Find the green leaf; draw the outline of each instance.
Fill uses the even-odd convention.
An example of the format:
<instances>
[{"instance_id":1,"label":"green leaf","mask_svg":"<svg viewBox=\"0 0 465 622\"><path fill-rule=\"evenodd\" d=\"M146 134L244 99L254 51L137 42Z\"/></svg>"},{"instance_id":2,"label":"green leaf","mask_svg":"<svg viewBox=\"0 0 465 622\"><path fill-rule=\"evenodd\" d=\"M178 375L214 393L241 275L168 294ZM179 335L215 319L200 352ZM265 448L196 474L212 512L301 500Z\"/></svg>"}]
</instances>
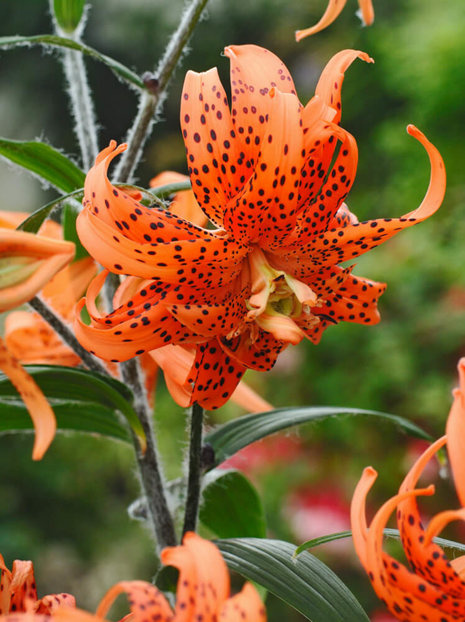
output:
<instances>
[{"instance_id":1,"label":"green leaf","mask_svg":"<svg viewBox=\"0 0 465 622\"><path fill-rule=\"evenodd\" d=\"M83 188L80 189L54 200L38 209L29 215L16 229L33 233L37 233L43 223L55 208L57 208L67 200L73 198L77 200L81 199L83 195Z\"/></svg>"},{"instance_id":2,"label":"green leaf","mask_svg":"<svg viewBox=\"0 0 465 622\"><path fill-rule=\"evenodd\" d=\"M60 28L66 32L71 33L75 31L79 24L83 15L85 0L53 0L53 10L55 18Z\"/></svg>"},{"instance_id":3,"label":"green leaf","mask_svg":"<svg viewBox=\"0 0 465 622\"><path fill-rule=\"evenodd\" d=\"M0 138L0 155L12 162L28 170L49 183L59 190L69 193L83 187L85 176L83 172L72 162L68 158L52 147L44 143L36 141L14 141Z\"/></svg>"},{"instance_id":4,"label":"green leaf","mask_svg":"<svg viewBox=\"0 0 465 622\"><path fill-rule=\"evenodd\" d=\"M62 218L63 234L65 240L73 242L75 245L75 252L74 261L90 256L89 254L82 244L76 230L76 220L79 213L77 209L69 203L65 205Z\"/></svg>"},{"instance_id":5,"label":"green leaf","mask_svg":"<svg viewBox=\"0 0 465 622\"><path fill-rule=\"evenodd\" d=\"M349 529L348 531L339 532L312 539L303 543L297 547L294 553L294 557L296 557L305 551L311 548L337 540L352 537L352 533ZM439 537L434 537L432 541L443 548L459 551L462 555L465 551L465 544ZM390 537L399 540L400 536L399 530L396 529L386 528L383 532L386 537Z\"/></svg>"},{"instance_id":6,"label":"green leaf","mask_svg":"<svg viewBox=\"0 0 465 622\"><path fill-rule=\"evenodd\" d=\"M145 90L145 85L141 78L134 72L119 62L107 56L88 46L68 38L55 35L36 35L34 36L14 36L0 37L0 48L8 48L20 46L42 45L46 47L50 47L66 48L78 51L91 57L96 60L105 64L116 76L134 87Z\"/></svg>"},{"instance_id":7,"label":"green leaf","mask_svg":"<svg viewBox=\"0 0 465 622\"><path fill-rule=\"evenodd\" d=\"M115 379L84 370L59 366L43 365L24 366L48 399L56 415L59 429L100 434L128 442L131 438L126 421L140 439L143 446L145 443L145 435L131 403L133 397L131 391L124 385ZM7 377L0 373L0 434L24 430L32 429L32 423L25 407L16 390ZM123 415L124 420L117 414Z\"/></svg>"},{"instance_id":8,"label":"green leaf","mask_svg":"<svg viewBox=\"0 0 465 622\"><path fill-rule=\"evenodd\" d=\"M228 540L219 540L217 544L229 568L249 579L255 581L297 610L313 622L354 622L369 621L368 617L355 597L339 578L325 564L306 551L297 559L293 558L295 546L285 541L250 538Z\"/></svg>"},{"instance_id":9,"label":"green leaf","mask_svg":"<svg viewBox=\"0 0 465 622\"><path fill-rule=\"evenodd\" d=\"M320 421L329 417L342 416L365 416L397 425L405 431L415 436L429 441L434 440L431 436L415 424L402 417L382 412L352 408L334 407L303 407L299 408L284 408L261 413L244 416L226 423L206 435L205 442L210 444L213 448L215 453L215 460L212 466L216 466L246 446L269 435L292 426L304 423Z\"/></svg>"},{"instance_id":10,"label":"green leaf","mask_svg":"<svg viewBox=\"0 0 465 622\"><path fill-rule=\"evenodd\" d=\"M262 538L266 536L266 522L264 510L259 496L256 490L249 480L240 471L216 469L207 474L204 479L204 485L199 515L200 521L220 538L249 537L257 537Z\"/></svg>"}]
</instances>

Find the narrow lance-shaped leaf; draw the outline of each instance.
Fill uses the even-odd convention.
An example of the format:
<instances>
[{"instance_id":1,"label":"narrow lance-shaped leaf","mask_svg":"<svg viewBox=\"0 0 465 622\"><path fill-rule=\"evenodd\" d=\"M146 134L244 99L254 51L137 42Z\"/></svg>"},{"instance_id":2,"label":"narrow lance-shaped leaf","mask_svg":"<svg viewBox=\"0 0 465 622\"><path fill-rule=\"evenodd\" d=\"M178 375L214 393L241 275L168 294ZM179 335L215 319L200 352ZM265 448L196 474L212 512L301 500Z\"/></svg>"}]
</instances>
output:
<instances>
[{"instance_id":1,"label":"narrow lance-shaped leaf","mask_svg":"<svg viewBox=\"0 0 465 622\"><path fill-rule=\"evenodd\" d=\"M128 428L117 413L122 415L139 439L142 447L145 448L145 434L132 406L132 394L127 387L115 379L84 370L59 366L31 365L25 368L41 389L54 410L57 420L58 430L70 430L100 434L129 442L131 438ZM26 409L14 387L6 377L0 374L0 434L32 429L32 425Z\"/></svg>"},{"instance_id":2,"label":"narrow lance-shaped leaf","mask_svg":"<svg viewBox=\"0 0 465 622\"><path fill-rule=\"evenodd\" d=\"M252 484L241 472L234 470L215 469L207 474L204 479L202 497L199 515L200 521L220 538L247 537L266 537L266 521L262 502L256 490Z\"/></svg>"},{"instance_id":3,"label":"narrow lance-shaped leaf","mask_svg":"<svg viewBox=\"0 0 465 622\"><path fill-rule=\"evenodd\" d=\"M66 199L72 199L81 200L83 195L83 188L80 189L53 200L32 213L17 227L17 229L32 233L37 233L43 223L51 214L53 210L63 206Z\"/></svg>"},{"instance_id":4,"label":"narrow lance-shaped leaf","mask_svg":"<svg viewBox=\"0 0 465 622\"><path fill-rule=\"evenodd\" d=\"M145 89L144 83L137 74L119 62L107 56L88 46L68 38L55 35L36 35L34 36L12 36L0 37L0 48L9 48L21 46L42 45L48 47L66 48L75 50L91 57L96 60L105 64L119 78L126 82L131 86L140 89Z\"/></svg>"},{"instance_id":5,"label":"narrow lance-shaped leaf","mask_svg":"<svg viewBox=\"0 0 465 622\"><path fill-rule=\"evenodd\" d=\"M78 236L76 229L76 221L78 214L78 210L73 205L69 203L65 205L62 218L63 234L65 240L73 242L75 245L75 253L74 262L89 256L89 254L82 244Z\"/></svg>"},{"instance_id":6,"label":"narrow lance-shaped leaf","mask_svg":"<svg viewBox=\"0 0 465 622\"><path fill-rule=\"evenodd\" d=\"M211 445L215 453L215 460L213 466L216 466L241 449L258 440L286 428L305 423L320 421L330 417L341 416L365 416L396 425L409 434L429 441L433 438L418 426L405 418L390 414L376 411L352 408L334 407L303 407L299 408L284 408L261 413L244 416L226 423L206 435L205 442Z\"/></svg>"},{"instance_id":7,"label":"narrow lance-shaped leaf","mask_svg":"<svg viewBox=\"0 0 465 622\"><path fill-rule=\"evenodd\" d=\"M369 620L361 606L349 589L326 565L308 552L304 553L296 559L292 556L296 547L286 541L251 538L216 541L228 566L249 580L255 581L283 600L313 622L361 622Z\"/></svg>"},{"instance_id":8,"label":"narrow lance-shaped leaf","mask_svg":"<svg viewBox=\"0 0 465 622\"><path fill-rule=\"evenodd\" d=\"M0 156L24 168L46 181L59 190L68 193L83 187L85 178L84 174L71 160L49 145L36 141L14 141L0 138Z\"/></svg>"}]
</instances>

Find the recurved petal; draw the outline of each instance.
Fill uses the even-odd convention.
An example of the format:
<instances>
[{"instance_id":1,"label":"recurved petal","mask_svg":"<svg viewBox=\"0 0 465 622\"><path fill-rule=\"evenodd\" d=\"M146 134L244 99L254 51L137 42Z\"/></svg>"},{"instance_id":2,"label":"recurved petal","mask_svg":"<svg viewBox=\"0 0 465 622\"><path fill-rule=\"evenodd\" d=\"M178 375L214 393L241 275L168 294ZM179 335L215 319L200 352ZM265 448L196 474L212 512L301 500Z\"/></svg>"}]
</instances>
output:
<instances>
[{"instance_id":1,"label":"recurved petal","mask_svg":"<svg viewBox=\"0 0 465 622\"><path fill-rule=\"evenodd\" d=\"M235 390L246 370L245 366L224 351L217 339L213 339L197 346L196 356L189 375L189 382L193 383L191 403L195 402L209 410L216 409L225 404Z\"/></svg>"},{"instance_id":2,"label":"recurved petal","mask_svg":"<svg viewBox=\"0 0 465 622\"><path fill-rule=\"evenodd\" d=\"M185 79L181 104L181 124L188 161L188 167L194 193L200 205L209 219L218 226L222 226L224 206L243 184L250 174L247 170L244 155L239 153L236 134L230 112L226 95L218 76L217 69L213 69L203 73L188 72Z\"/></svg>"},{"instance_id":3,"label":"recurved petal","mask_svg":"<svg viewBox=\"0 0 465 622\"><path fill-rule=\"evenodd\" d=\"M73 259L75 248L73 243L15 230L0 228L0 311L6 311L23 304L35 296L54 275Z\"/></svg>"},{"instance_id":4,"label":"recurved petal","mask_svg":"<svg viewBox=\"0 0 465 622\"><path fill-rule=\"evenodd\" d=\"M184 537L182 546L165 548L161 554L161 559L164 564L176 567L180 573L178 583L175 616L176 622L189 622L193 620L202 620L202 622L213 622L217 619L222 606L229 595L229 575L224 561L218 549L214 544L192 532L187 532Z\"/></svg>"},{"instance_id":5,"label":"recurved petal","mask_svg":"<svg viewBox=\"0 0 465 622\"><path fill-rule=\"evenodd\" d=\"M465 358L461 358L458 364L459 378L459 387L453 391L454 400L449 415L446 426L447 446L448 453L457 493L462 507L465 507Z\"/></svg>"},{"instance_id":6,"label":"recurved petal","mask_svg":"<svg viewBox=\"0 0 465 622\"><path fill-rule=\"evenodd\" d=\"M225 602L218 618L220 622L266 622L266 613L265 608L256 589L250 583L246 583L242 588L241 592L230 598Z\"/></svg>"},{"instance_id":7,"label":"recurved petal","mask_svg":"<svg viewBox=\"0 0 465 622\"><path fill-rule=\"evenodd\" d=\"M326 120L339 124L341 117L341 91L346 71L357 58L369 63L374 63L373 59L364 52L357 50L347 49L339 52L332 57L325 67L321 75L316 88L315 93L329 108L336 113L332 112L330 117Z\"/></svg>"},{"instance_id":8,"label":"recurved petal","mask_svg":"<svg viewBox=\"0 0 465 622\"><path fill-rule=\"evenodd\" d=\"M307 244L289 246L281 254L290 261L293 257L301 257L307 265L322 266L327 266L355 258L389 239L404 229L423 221L435 213L441 204L445 193L446 179L444 164L438 151L417 128L410 125L407 131L423 145L427 152L431 163L431 175L429 187L421 204L417 209L399 218L389 218L367 221L337 229L330 230L317 236ZM307 256L313 258L306 261Z\"/></svg>"},{"instance_id":9,"label":"recurved petal","mask_svg":"<svg viewBox=\"0 0 465 622\"><path fill-rule=\"evenodd\" d=\"M319 22L312 27L302 30L297 31L295 34L297 42L306 37L317 33L333 23L342 11L346 3L346 0L329 0L328 6ZM374 11L371 0L358 0L360 8L362 21L365 26L368 26L372 24L374 20Z\"/></svg>"},{"instance_id":10,"label":"recurved petal","mask_svg":"<svg viewBox=\"0 0 465 622\"><path fill-rule=\"evenodd\" d=\"M286 348L289 344L279 340L270 333L252 325L251 329L232 339L221 339L221 347L225 352L247 368L255 369L259 371L269 371L274 365L280 352Z\"/></svg>"},{"instance_id":11,"label":"recurved petal","mask_svg":"<svg viewBox=\"0 0 465 622\"><path fill-rule=\"evenodd\" d=\"M37 602L34 608L37 614L46 614L51 615L55 611L62 608L75 608L75 598L73 595L65 593L46 595Z\"/></svg>"},{"instance_id":12,"label":"recurved petal","mask_svg":"<svg viewBox=\"0 0 465 622\"><path fill-rule=\"evenodd\" d=\"M92 257L85 257L68 265L62 270L56 274L52 280L46 284L42 291L42 296L53 308L60 315L66 319L70 319L72 316L73 307L85 291L90 282L97 273L97 266Z\"/></svg>"},{"instance_id":13,"label":"recurved petal","mask_svg":"<svg viewBox=\"0 0 465 622\"><path fill-rule=\"evenodd\" d=\"M160 622L171 622L173 619L173 613L164 595L154 586L144 581L121 581L110 588L101 601L97 609L96 614L97 619L101 619L105 617L116 598L122 593L127 593L134 622L144 622L148 620L156 620Z\"/></svg>"},{"instance_id":14,"label":"recurved petal","mask_svg":"<svg viewBox=\"0 0 465 622\"><path fill-rule=\"evenodd\" d=\"M245 243L260 241L260 246L266 250L279 245L292 231L295 225L297 204L297 190L300 172L303 162L303 134L300 122L300 106L295 96L281 93L273 87L266 96L269 100L269 118L257 158L253 174L247 183L242 193L229 203L225 211L224 222L225 229L231 232L235 239Z\"/></svg>"},{"instance_id":15,"label":"recurved petal","mask_svg":"<svg viewBox=\"0 0 465 622\"><path fill-rule=\"evenodd\" d=\"M17 390L24 402L32 419L35 430L35 438L32 456L33 460L40 460L43 456L55 436L56 426L55 416L52 409L46 399L44 395L30 375L23 369L15 357L13 357L6 347L3 340L0 337L0 369L10 380Z\"/></svg>"}]
</instances>

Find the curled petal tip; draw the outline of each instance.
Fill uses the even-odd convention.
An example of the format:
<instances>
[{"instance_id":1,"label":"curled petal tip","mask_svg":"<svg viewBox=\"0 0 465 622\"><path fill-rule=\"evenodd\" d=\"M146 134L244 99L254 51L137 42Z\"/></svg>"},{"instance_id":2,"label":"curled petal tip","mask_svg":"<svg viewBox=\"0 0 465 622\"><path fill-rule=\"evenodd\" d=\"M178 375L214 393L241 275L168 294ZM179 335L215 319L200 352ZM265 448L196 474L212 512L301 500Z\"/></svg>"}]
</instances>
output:
<instances>
[{"instance_id":1,"label":"curled petal tip","mask_svg":"<svg viewBox=\"0 0 465 622\"><path fill-rule=\"evenodd\" d=\"M366 466L363 472L363 473L365 476L369 476L373 478L374 479L376 479L378 475L377 471L372 467L370 466Z\"/></svg>"}]
</instances>

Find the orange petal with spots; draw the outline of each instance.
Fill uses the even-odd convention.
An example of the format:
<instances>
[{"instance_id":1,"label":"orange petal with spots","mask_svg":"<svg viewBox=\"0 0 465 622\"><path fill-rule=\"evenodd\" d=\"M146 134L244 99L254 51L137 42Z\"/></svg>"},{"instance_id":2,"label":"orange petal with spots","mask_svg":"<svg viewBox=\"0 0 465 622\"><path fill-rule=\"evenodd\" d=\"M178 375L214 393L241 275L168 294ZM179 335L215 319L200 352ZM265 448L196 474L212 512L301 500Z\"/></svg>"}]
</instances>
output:
<instances>
[{"instance_id":1,"label":"orange petal with spots","mask_svg":"<svg viewBox=\"0 0 465 622\"><path fill-rule=\"evenodd\" d=\"M176 622L189 622L193 620L202 620L202 622L214 622L217 618L223 604L229 596L229 575L224 561L218 549L214 544L189 531L184 537L182 546L165 548L161 554L161 559L164 564L176 567L180 573L178 583L175 616Z\"/></svg>"},{"instance_id":2,"label":"orange petal with spots","mask_svg":"<svg viewBox=\"0 0 465 622\"><path fill-rule=\"evenodd\" d=\"M56 610L64 608L75 608L75 597L66 593L61 593L59 594L47 595L39 600L34 607L36 614L45 614L52 615Z\"/></svg>"},{"instance_id":3,"label":"orange petal with spots","mask_svg":"<svg viewBox=\"0 0 465 622\"><path fill-rule=\"evenodd\" d=\"M170 212L181 217L186 220L195 224L201 227L206 227L208 221L207 217L200 207L196 200L192 190L185 190L176 192L169 206ZM150 180L150 188L156 188L165 185L179 182L188 181L190 177L171 171L165 171Z\"/></svg>"},{"instance_id":4,"label":"orange petal with spots","mask_svg":"<svg viewBox=\"0 0 465 622\"><path fill-rule=\"evenodd\" d=\"M35 296L54 275L73 259L75 250L74 243L44 237L30 233L2 228L0 228L0 264L5 265L5 271L0 269L0 311L7 311L26 302ZM16 264L16 269L12 269Z\"/></svg>"},{"instance_id":5,"label":"orange petal with spots","mask_svg":"<svg viewBox=\"0 0 465 622\"><path fill-rule=\"evenodd\" d=\"M324 29L334 22L342 11L345 5L347 0L330 0L322 17L317 24L312 27L302 30L296 31L295 36L297 41L299 41L306 37L317 33ZM370 26L374 20L374 10L372 4L372 0L359 0L362 21L365 26Z\"/></svg>"},{"instance_id":6,"label":"orange petal with spots","mask_svg":"<svg viewBox=\"0 0 465 622\"><path fill-rule=\"evenodd\" d=\"M0 337L0 370L6 375L17 390L30 414L35 430L35 438L32 456L33 460L40 460L53 440L56 430L56 422L54 413L44 395L30 375L22 368L17 360L11 354L6 347L3 340Z\"/></svg>"},{"instance_id":7,"label":"orange petal with spots","mask_svg":"<svg viewBox=\"0 0 465 622\"><path fill-rule=\"evenodd\" d=\"M155 620L162 622L167 622L173 620L172 610L163 594L155 587L149 583L142 581L121 581L110 588L101 601L97 609L96 614L97 618L102 618L106 616L117 596L123 593L127 594L134 622L143 622Z\"/></svg>"},{"instance_id":8,"label":"orange petal with spots","mask_svg":"<svg viewBox=\"0 0 465 622\"><path fill-rule=\"evenodd\" d=\"M458 497L462 506L465 507L465 454L464 450L465 428L465 358L461 358L458 365L459 377L459 387L453 391L454 400L448 418L446 426L447 448L453 476Z\"/></svg>"},{"instance_id":9,"label":"orange petal with spots","mask_svg":"<svg viewBox=\"0 0 465 622\"><path fill-rule=\"evenodd\" d=\"M266 614L264 606L256 589L252 584L246 583L239 594L237 594L226 601L221 610L218 618L219 622L266 622Z\"/></svg>"}]
</instances>

